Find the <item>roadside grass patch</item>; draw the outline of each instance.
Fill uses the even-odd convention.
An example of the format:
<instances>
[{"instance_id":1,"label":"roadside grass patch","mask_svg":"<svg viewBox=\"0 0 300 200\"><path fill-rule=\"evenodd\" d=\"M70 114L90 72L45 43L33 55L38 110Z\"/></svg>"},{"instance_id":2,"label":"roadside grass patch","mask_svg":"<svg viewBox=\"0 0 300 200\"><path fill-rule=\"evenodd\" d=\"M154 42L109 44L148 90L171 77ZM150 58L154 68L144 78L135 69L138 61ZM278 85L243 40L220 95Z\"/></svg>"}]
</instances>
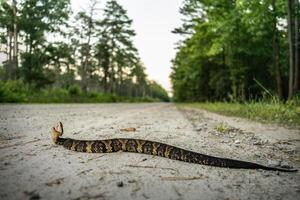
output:
<instances>
[{"instance_id":1,"label":"roadside grass patch","mask_svg":"<svg viewBox=\"0 0 300 200\"><path fill-rule=\"evenodd\" d=\"M266 101L239 103L217 102L211 103L213 102L199 103L181 103L177 105L180 107L187 107L198 108L217 113L229 116L233 116L245 118L256 121L267 123L273 123L290 126L300 127L300 100L293 100L286 103L279 101L273 100L275 101ZM220 129L225 128L221 126Z\"/></svg>"},{"instance_id":2,"label":"roadside grass patch","mask_svg":"<svg viewBox=\"0 0 300 200\"><path fill-rule=\"evenodd\" d=\"M230 126L223 122L219 123L215 128L215 130L219 132L220 133L224 133L222 134L229 133L231 129L231 127Z\"/></svg>"},{"instance_id":3,"label":"roadside grass patch","mask_svg":"<svg viewBox=\"0 0 300 200\"><path fill-rule=\"evenodd\" d=\"M11 80L10 81L0 82L0 103L102 103L125 102L132 102L136 103L141 102L161 102L163 99L154 98L146 96L142 97L119 96L114 94L110 94L102 93L98 91L90 91L85 93L81 91L80 87L77 85L70 86L69 88L56 88L52 87L40 89L33 89L19 80L15 81Z\"/></svg>"}]
</instances>

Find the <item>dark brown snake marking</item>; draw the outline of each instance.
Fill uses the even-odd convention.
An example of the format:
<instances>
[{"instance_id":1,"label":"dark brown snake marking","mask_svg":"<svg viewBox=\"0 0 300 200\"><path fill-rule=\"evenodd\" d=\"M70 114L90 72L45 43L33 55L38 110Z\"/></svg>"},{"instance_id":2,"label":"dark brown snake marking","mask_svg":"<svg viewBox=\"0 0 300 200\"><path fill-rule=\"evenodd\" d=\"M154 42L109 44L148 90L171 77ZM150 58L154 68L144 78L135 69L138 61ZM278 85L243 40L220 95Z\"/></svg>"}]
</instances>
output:
<instances>
[{"instance_id":1,"label":"dark brown snake marking","mask_svg":"<svg viewBox=\"0 0 300 200\"><path fill-rule=\"evenodd\" d=\"M295 169L290 169L270 167L254 163L243 161L217 157L202 154L159 142L137 139L121 138L102 140L78 140L67 138L61 138L63 131L63 126L60 121L57 126L52 128L52 141L56 144L61 145L65 148L71 150L80 152L95 153L99 153L126 152L142 153L147 154L164 157L175 160L205 165L220 167L234 168L255 169L273 170L287 172L295 172L299 170Z\"/></svg>"}]
</instances>

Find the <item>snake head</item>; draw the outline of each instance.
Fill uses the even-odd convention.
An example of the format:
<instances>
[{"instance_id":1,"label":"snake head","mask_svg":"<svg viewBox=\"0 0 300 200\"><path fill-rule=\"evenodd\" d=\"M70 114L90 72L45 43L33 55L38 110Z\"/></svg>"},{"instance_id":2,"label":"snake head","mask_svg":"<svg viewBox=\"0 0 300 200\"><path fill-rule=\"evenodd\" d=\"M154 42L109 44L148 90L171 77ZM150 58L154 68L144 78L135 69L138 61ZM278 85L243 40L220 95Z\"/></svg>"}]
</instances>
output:
<instances>
[{"instance_id":1,"label":"snake head","mask_svg":"<svg viewBox=\"0 0 300 200\"><path fill-rule=\"evenodd\" d=\"M52 141L55 143L57 143L57 139L61 136L63 135L63 124L60 122L59 122L54 126L52 127L52 131L51 135L52 137Z\"/></svg>"}]
</instances>

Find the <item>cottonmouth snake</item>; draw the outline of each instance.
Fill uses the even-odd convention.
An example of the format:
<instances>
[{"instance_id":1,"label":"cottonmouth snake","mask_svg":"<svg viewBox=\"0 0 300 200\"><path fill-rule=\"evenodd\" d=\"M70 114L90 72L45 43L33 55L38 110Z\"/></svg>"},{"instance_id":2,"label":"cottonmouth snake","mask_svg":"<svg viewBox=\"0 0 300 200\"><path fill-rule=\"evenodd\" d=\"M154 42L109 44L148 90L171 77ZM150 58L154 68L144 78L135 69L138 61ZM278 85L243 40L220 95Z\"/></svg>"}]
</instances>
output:
<instances>
[{"instance_id":1,"label":"cottonmouth snake","mask_svg":"<svg viewBox=\"0 0 300 200\"><path fill-rule=\"evenodd\" d=\"M61 145L65 148L71 150L80 152L95 153L109 153L122 151L123 152L128 152L141 153L164 157L175 160L205 165L220 167L234 168L253 169L259 169L279 171L288 172L295 172L299 170L295 169L290 169L270 167L250 162L243 161L217 157L207 155L187 150L181 148L158 142L150 141L148 140L121 138L102 140L78 140L67 138L61 138L63 131L63 126L60 121L56 126L52 128L52 141L56 144Z\"/></svg>"}]
</instances>

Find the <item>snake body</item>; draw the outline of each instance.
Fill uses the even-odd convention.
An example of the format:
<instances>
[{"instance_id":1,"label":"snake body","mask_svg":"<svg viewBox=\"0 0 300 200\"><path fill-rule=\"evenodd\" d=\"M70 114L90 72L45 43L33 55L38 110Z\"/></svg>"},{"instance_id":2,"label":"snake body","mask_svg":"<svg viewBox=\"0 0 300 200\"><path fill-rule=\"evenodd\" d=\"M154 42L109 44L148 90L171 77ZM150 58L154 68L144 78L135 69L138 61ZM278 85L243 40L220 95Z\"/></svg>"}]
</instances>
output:
<instances>
[{"instance_id":1,"label":"snake body","mask_svg":"<svg viewBox=\"0 0 300 200\"><path fill-rule=\"evenodd\" d=\"M78 140L67 138L63 138L59 137L63 134L63 128L62 123L59 123L57 127L53 127L52 132L52 139L55 144L60 145L67 149L79 152L94 153L102 153L125 152L141 153L146 154L153 155L186 162L219 167L233 168L254 169L274 170L278 171L289 172L296 172L298 169L290 169L270 167L255 163L244 161L225 158L211 156L187 150L167 144L148 140L136 139L125 138L121 138L102 140Z\"/></svg>"}]
</instances>

